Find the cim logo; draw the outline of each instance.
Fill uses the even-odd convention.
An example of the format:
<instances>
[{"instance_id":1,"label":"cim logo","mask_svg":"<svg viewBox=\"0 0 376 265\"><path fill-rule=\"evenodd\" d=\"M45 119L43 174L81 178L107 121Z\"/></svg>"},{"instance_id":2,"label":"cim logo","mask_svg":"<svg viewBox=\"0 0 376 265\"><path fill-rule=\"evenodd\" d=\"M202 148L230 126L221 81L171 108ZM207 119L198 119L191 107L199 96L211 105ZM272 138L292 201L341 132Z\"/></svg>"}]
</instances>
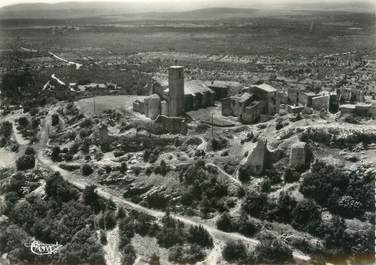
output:
<instances>
[{"instance_id":1,"label":"cim logo","mask_svg":"<svg viewBox=\"0 0 376 265\"><path fill-rule=\"evenodd\" d=\"M25 243L24 246L30 248L30 249L32 253L40 256L43 255L49 255L56 254L62 246L63 245L57 244L59 243L51 244L45 244L36 240L34 240L30 243Z\"/></svg>"}]
</instances>

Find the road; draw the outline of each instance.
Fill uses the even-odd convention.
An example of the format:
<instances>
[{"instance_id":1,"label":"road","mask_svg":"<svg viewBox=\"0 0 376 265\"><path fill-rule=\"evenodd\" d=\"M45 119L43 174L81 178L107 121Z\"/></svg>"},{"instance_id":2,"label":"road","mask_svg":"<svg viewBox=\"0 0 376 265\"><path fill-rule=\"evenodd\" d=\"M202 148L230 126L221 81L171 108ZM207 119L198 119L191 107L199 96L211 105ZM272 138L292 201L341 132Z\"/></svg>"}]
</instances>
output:
<instances>
[{"instance_id":1,"label":"road","mask_svg":"<svg viewBox=\"0 0 376 265\"><path fill-rule=\"evenodd\" d=\"M81 190L90 185L97 185L97 194L103 198L111 200L118 206L138 211L159 219L163 217L166 213L161 211L144 207L127 200L113 193L113 190L107 187L98 184L86 178L84 179L80 176L74 174L61 168L46 156L43 152L47 146L48 140L49 125L51 120L52 113L54 113L56 109L51 109L42 123L41 129L40 140L34 147L37 153L36 158L40 165L54 171L59 172L66 181ZM195 221L187 217L174 214L170 214L171 217L189 226L198 226L200 225L208 231L213 238L214 246L207 258L202 264L215 265L221 255L221 249L220 242L225 242L229 240L233 240L235 241L239 240L249 245L254 247L260 243L260 241L255 239L249 238L237 233L227 233L199 221ZM301 260L310 260L310 257L303 254L299 251L294 250L293 254L294 258ZM219 169L218 170L236 183L241 184L240 181L235 179L220 168L214 164L209 164Z\"/></svg>"},{"instance_id":2,"label":"road","mask_svg":"<svg viewBox=\"0 0 376 265\"><path fill-rule=\"evenodd\" d=\"M215 164L213 163L208 163L205 165L208 165L214 167L221 173L225 176L231 181L235 183L236 185L240 186L243 184L234 176L229 174L221 168Z\"/></svg>"},{"instance_id":3,"label":"road","mask_svg":"<svg viewBox=\"0 0 376 265\"><path fill-rule=\"evenodd\" d=\"M77 70L83 65L81 64L69 61L63 58L62 58L55 54L50 51L48 53L52 56L58 60L62 61L68 64L69 65L74 65L76 66L76 70Z\"/></svg>"},{"instance_id":4,"label":"road","mask_svg":"<svg viewBox=\"0 0 376 265\"><path fill-rule=\"evenodd\" d=\"M90 185L96 185L97 187L96 191L98 195L104 198L109 199L119 206L126 208L135 210L157 218L162 218L165 214L165 212L144 207L127 200L114 194L112 189L101 185L99 185L86 178L85 179L61 168L44 154L44 151L48 141L48 128L53 110L51 110L48 114L43 122L40 140L36 148L37 156L37 160L41 166L48 168L61 174L63 178L74 186L81 190ZM254 239L249 238L237 233L230 233L224 232L200 222L192 220L186 217L174 214L171 214L171 217L182 222L183 223L190 226L195 226L202 225L212 236L221 240L225 239L228 240L240 240L244 242L248 242L250 244L255 245L259 244L259 241Z\"/></svg>"}]
</instances>

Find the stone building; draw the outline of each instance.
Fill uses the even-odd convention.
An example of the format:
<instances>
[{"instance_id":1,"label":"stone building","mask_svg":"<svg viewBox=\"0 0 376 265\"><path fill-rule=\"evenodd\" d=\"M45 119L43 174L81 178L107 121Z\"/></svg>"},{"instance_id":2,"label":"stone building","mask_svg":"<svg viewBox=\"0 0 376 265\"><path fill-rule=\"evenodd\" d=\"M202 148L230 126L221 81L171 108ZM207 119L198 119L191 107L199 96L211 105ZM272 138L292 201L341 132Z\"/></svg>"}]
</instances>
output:
<instances>
[{"instance_id":1,"label":"stone building","mask_svg":"<svg viewBox=\"0 0 376 265\"><path fill-rule=\"evenodd\" d=\"M312 107L312 99L316 96L318 95L313 92L303 92L299 94L298 104L299 103L303 105L303 106Z\"/></svg>"},{"instance_id":2,"label":"stone building","mask_svg":"<svg viewBox=\"0 0 376 265\"><path fill-rule=\"evenodd\" d=\"M305 166L307 162L307 148L306 143L302 142L297 142L292 145L290 155L290 159L289 164L291 168L293 168L297 169Z\"/></svg>"},{"instance_id":3,"label":"stone building","mask_svg":"<svg viewBox=\"0 0 376 265\"><path fill-rule=\"evenodd\" d=\"M320 111L324 109L324 110L329 111L330 99L330 95L328 94L323 94L325 95L320 95L312 98L312 107L315 111L316 110Z\"/></svg>"},{"instance_id":4,"label":"stone building","mask_svg":"<svg viewBox=\"0 0 376 265\"><path fill-rule=\"evenodd\" d=\"M216 95L214 91L209 88L204 82L197 80L184 81L184 68L181 66L173 66L169 68L168 82L166 79L161 80L155 79L152 90L155 93L147 97L142 101L136 100L133 104L133 110L142 114L154 120L160 115L171 117L183 117L187 111L195 110L214 105Z\"/></svg>"},{"instance_id":5,"label":"stone building","mask_svg":"<svg viewBox=\"0 0 376 265\"><path fill-rule=\"evenodd\" d=\"M244 111L242 112L241 116L241 120L246 123L254 123L258 121L261 115L264 108L264 102L262 101L252 101L250 105L246 106Z\"/></svg>"},{"instance_id":6,"label":"stone building","mask_svg":"<svg viewBox=\"0 0 376 265\"><path fill-rule=\"evenodd\" d=\"M233 81L228 81L215 80L211 81L206 81L205 83L209 88L215 92L215 99L218 100L228 97L229 93L232 92L239 92L243 86L242 85L241 83Z\"/></svg>"},{"instance_id":7,"label":"stone building","mask_svg":"<svg viewBox=\"0 0 376 265\"><path fill-rule=\"evenodd\" d=\"M150 96L145 98L144 101L144 115L149 118L153 120L157 118L158 115L160 115L161 109L161 101L160 97L156 94L154 94Z\"/></svg>"},{"instance_id":8,"label":"stone building","mask_svg":"<svg viewBox=\"0 0 376 265\"><path fill-rule=\"evenodd\" d=\"M264 83L259 85L255 85L251 87L251 91L255 96L257 100L265 101L264 102L264 109L263 114L270 115L274 115L278 113L279 113L280 104L280 100L278 90L271 86L267 84Z\"/></svg>"},{"instance_id":9,"label":"stone building","mask_svg":"<svg viewBox=\"0 0 376 265\"><path fill-rule=\"evenodd\" d=\"M172 117L176 117L181 116L185 114L184 101L184 67L180 66L172 66L170 67L169 68L168 81L169 89L168 94L169 116Z\"/></svg>"},{"instance_id":10,"label":"stone building","mask_svg":"<svg viewBox=\"0 0 376 265\"><path fill-rule=\"evenodd\" d=\"M222 115L225 116L235 116L239 118L241 118L241 116L244 111L246 106L247 106L252 102L253 98L253 94L251 94L247 92L246 92L239 96L234 96L224 99L222 103Z\"/></svg>"},{"instance_id":11,"label":"stone building","mask_svg":"<svg viewBox=\"0 0 376 265\"><path fill-rule=\"evenodd\" d=\"M260 84L262 85L257 85L243 89L243 93L239 96L234 96L226 98L222 100L222 116L233 116L238 117L239 120L245 123L253 123L261 119L259 117L265 116L269 117L279 112L279 108L280 100L278 91L274 88L266 84Z\"/></svg>"}]
</instances>

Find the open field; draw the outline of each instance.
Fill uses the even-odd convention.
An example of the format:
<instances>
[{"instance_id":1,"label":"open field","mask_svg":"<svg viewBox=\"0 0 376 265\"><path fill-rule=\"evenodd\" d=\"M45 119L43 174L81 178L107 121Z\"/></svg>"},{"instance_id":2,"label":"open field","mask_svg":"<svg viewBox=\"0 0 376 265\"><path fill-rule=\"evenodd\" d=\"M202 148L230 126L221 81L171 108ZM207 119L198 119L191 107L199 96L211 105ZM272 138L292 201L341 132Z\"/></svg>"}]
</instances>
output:
<instances>
[{"instance_id":1,"label":"open field","mask_svg":"<svg viewBox=\"0 0 376 265\"><path fill-rule=\"evenodd\" d=\"M146 97L142 96L121 95L123 96L100 96L92 98L88 98L82 99L76 102L76 104L81 111L86 114L93 114L95 109L95 113L101 113L106 110L118 109L119 110L127 110L132 107L133 102L138 99L138 100L142 100Z\"/></svg>"},{"instance_id":2,"label":"open field","mask_svg":"<svg viewBox=\"0 0 376 265\"><path fill-rule=\"evenodd\" d=\"M214 22L206 20L203 16L201 21L178 21L162 20L152 21L144 20L122 21L117 18L106 17L105 22L100 18L97 24L91 19L86 23L84 19L68 22L60 20L51 20L50 24L56 23L70 26L57 29L52 26L45 26L43 20L20 21L16 20L8 20L0 22L0 49L5 49L18 38L29 47L42 50L73 51L80 55L91 54L98 52L105 54L114 53L122 54L153 51L166 51L189 52L208 54L231 54L235 55L264 54L282 55L289 54L304 54L311 55L321 53L331 53L375 47L375 17L371 14L351 14L336 12L314 12L302 15L291 15L263 17L223 19ZM19 24L23 26L13 26Z\"/></svg>"}]
</instances>

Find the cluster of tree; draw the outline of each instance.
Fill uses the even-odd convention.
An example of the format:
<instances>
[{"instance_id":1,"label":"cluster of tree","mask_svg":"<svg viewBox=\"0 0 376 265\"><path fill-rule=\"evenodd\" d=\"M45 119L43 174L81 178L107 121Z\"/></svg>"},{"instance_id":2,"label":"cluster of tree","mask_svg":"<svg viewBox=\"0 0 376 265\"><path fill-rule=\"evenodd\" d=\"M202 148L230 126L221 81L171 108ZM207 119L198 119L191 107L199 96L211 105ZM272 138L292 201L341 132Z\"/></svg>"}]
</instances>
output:
<instances>
[{"instance_id":1,"label":"cluster of tree","mask_svg":"<svg viewBox=\"0 0 376 265\"><path fill-rule=\"evenodd\" d=\"M160 152L161 154L161 149L158 147L154 147L156 148L149 149L149 148L144 150L143 157L144 162L155 163L158 159Z\"/></svg>"},{"instance_id":2,"label":"cluster of tree","mask_svg":"<svg viewBox=\"0 0 376 265\"><path fill-rule=\"evenodd\" d=\"M10 148L11 151L16 152L18 151L18 144L15 142L11 140L12 131L13 131L12 127L12 123L8 121L5 121L0 124L0 148L2 147L6 147Z\"/></svg>"},{"instance_id":3,"label":"cluster of tree","mask_svg":"<svg viewBox=\"0 0 376 265\"><path fill-rule=\"evenodd\" d=\"M292 251L288 246L277 239L273 239L264 241L258 244L254 252L249 252L241 241L234 242L234 241L227 242L222 252L222 255L225 260L232 263L247 264L284 264L292 260Z\"/></svg>"},{"instance_id":4,"label":"cluster of tree","mask_svg":"<svg viewBox=\"0 0 376 265\"><path fill-rule=\"evenodd\" d=\"M29 238L23 234L29 235L44 243L54 243L58 242L64 246L59 253L58 257L54 256L47 257L47 261L58 260L59 263L68 264L80 264L84 263L93 264L104 264L103 250L96 237L94 211L86 203L91 200L90 192L86 191L84 203L77 199L82 194L62 179L58 172L47 179L45 188L46 198L43 199L38 196L28 196L23 199L22 187L26 184L25 177L20 173L18 173L12 177L10 183L6 189L5 200L7 205L5 213L9 218L10 222L17 226L8 226L13 229L13 236L23 235L22 241L17 239L10 241L9 234L0 232L0 252L7 251L11 246L15 251L15 259L30 262L35 260L36 255L26 256L24 250L28 250L23 245L24 240ZM92 201L99 201L95 197ZM10 245L17 244L17 246Z\"/></svg>"},{"instance_id":5,"label":"cluster of tree","mask_svg":"<svg viewBox=\"0 0 376 265\"><path fill-rule=\"evenodd\" d=\"M16 164L17 170L21 171L25 170L32 169L35 167L35 152L31 147L26 149L24 155L20 156L16 161Z\"/></svg>"},{"instance_id":6,"label":"cluster of tree","mask_svg":"<svg viewBox=\"0 0 376 265\"><path fill-rule=\"evenodd\" d=\"M365 235L364 231L351 232L347 230L346 224L341 217L334 215L330 221L322 221L321 216L322 208L311 199L307 199L297 202L289 194L282 193L278 201L274 202L268 201L265 193L253 193L247 194L242 207L243 211L257 218L264 220L281 222L292 225L295 229L309 233L320 238L324 241L325 247L322 254L328 256L332 252L345 257L361 253L363 255L371 256L373 243L371 239ZM222 216L217 223L219 229L231 229L231 227L239 227L239 225L232 225L234 222L230 216ZM368 233L373 234L369 229ZM363 243L359 243L364 239ZM239 230L232 230L240 232ZM349 240L351 238L354 240Z\"/></svg>"},{"instance_id":7,"label":"cluster of tree","mask_svg":"<svg viewBox=\"0 0 376 265\"><path fill-rule=\"evenodd\" d=\"M224 212L228 207L225 202L225 198L228 194L228 185L218 180L215 168L211 167L206 167L204 160L199 160L194 164L190 165L186 168L182 170L182 172L179 176L181 182L183 182L186 187L186 191L182 195L181 201L183 205L191 207L196 207L199 205L202 213L206 216L208 213L216 211Z\"/></svg>"},{"instance_id":8,"label":"cluster of tree","mask_svg":"<svg viewBox=\"0 0 376 265\"><path fill-rule=\"evenodd\" d=\"M24 138L28 138L29 139L33 142L37 142L38 141L37 134L39 130L40 120L40 119L34 116L30 119L25 116L23 116L18 119L18 125L17 129L20 130ZM30 111L31 113L35 115L35 111ZM31 110L36 110L36 112L38 112L35 107Z\"/></svg>"},{"instance_id":9,"label":"cluster of tree","mask_svg":"<svg viewBox=\"0 0 376 265\"><path fill-rule=\"evenodd\" d=\"M282 176L283 176L280 172L280 171L274 168L270 165L267 165L267 168L265 168L260 176L252 176L253 169L248 165L244 164L239 167L239 180L243 183L250 181L253 177L258 177L256 178L262 177L269 180L272 185L280 183L282 180Z\"/></svg>"},{"instance_id":10,"label":"cluster of tree","mask_svg":"<svg viewBox=\"0 0 376 265\"><path fill-rule=\"evenodd\" d=\"M135 212L134 211L126 214L119 209L117 216L119 224L120 236L120 250L123 255L126 264L131 264L135 259L135 252L131 244L131 240L136 233L145 236L156 237L158 243L161 247L169 249L169 258L171 261L187 263L188 262L195 262L204 258L203 248L209 248L213 247L213 241L209 233L201 226L193 226L186 228L183 223L174 219L167 213L162 219L162 224L161 226L157 224L155 219L144 214Z\"/></svg>"},{"instance_id":11,"label":"cluster of tree","mask_svg":"<svg viewBox=\"0 0 376 265\"><path fill-rule=\"evenodd\" d=\"M374 172L361 168L351 171L346 171L338 168L332 165L327 164L323 161L317 160L312 165L311 172L304 178L300 190L306 197L314 199L321 206L329 208L331 212L335 213L347 218L360 218L367 211L373 212L375 201L373 194L374 186Z\"/></svg>"},{"instance_id":12,"label":"cluster of tree","mask_svg":"<svg viewBox=\"0 0 376 265\"><path fill-rule=\"evenodd\" d=\"M45 105L48 101L48 97L56 97L56 94L41 90L42 86L36 80L36 76L27 66L22 70L18 70L12 71L5 73L2 77L2 82L0 82L0 90L2 95L8 103L17 105L22 104L25 113L27 112L33 109L33 108ZM18 69L22 69L19 66Z\"/></svg>"},{"instance_id":13,"label":"cluster of tree","mask_svg":"<svg viewBox=\"0 0 376 265\"><path fill-rule=\"evenodd\" d=\"M162 226L160 230L157 235L158 244L162 247L169 248L169 260L173 262L182 263L194 263L202 260L205 256L203 248L213 248L213 241L209 233L201 226L192 226L188 229L179 221L175 220L167 214L162 220Z\"/></svg>"},{"instance_id":14,"label":"cluster of tree","mask_svg":"<svg viewBox=\"0 0 376 265\"><path fill-rule=\"evenodd\" d=\"M169 166L167 166L166 162L163 160L161 160L160 165L159 165L154 168L154 172L155 174L159 174L163 176L164 176L168 173L170 169Z\"/></svg>"},{"instance_id":15,"label":"cluster of tree","mask_svg":"<svg viewBox=\"0 0 376 265\"><path fill-rule=\"evenodd\" d=\"M243 210L239 218L233 218L230 214L226 212L222 214L216 223L217 228L223 231L228 232L237 232L249 237L253 236L255 234L259 231L260 228L258 226L254 221L250 220L249 216Z\"/></svg>"}]
</instances>

